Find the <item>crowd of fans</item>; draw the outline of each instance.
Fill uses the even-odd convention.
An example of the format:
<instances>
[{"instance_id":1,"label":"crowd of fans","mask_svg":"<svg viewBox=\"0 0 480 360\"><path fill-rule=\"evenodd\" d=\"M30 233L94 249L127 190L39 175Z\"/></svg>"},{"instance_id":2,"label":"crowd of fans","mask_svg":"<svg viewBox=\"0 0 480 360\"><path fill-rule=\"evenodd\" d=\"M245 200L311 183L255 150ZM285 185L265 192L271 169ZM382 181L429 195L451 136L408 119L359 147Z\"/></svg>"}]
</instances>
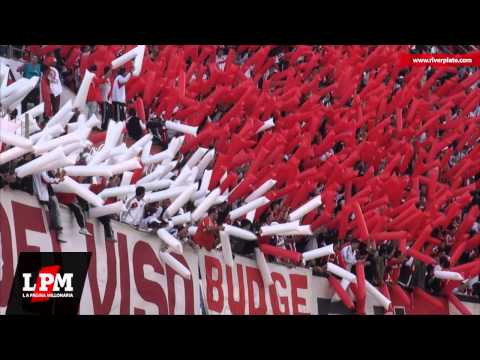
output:
<instances>
[{"instance_id":1,"label":"crowd of fans","mask_svg":"<svg viewBox=\"0 0 480 360\"><path fill-rule=\"evenodd\" d=\"M355 263L364 261L366 279L376 286L392 282L400 284L407 291L419 287L434 295L441 295L444 281L433 276L434 270L448 269L457 230L471 208L480 206L480 189L472 190L472 199L447 227L439 226L432 229L431 237L438 240L432 248L431 257L436 260L436 265L428 265L400 250L397 240L359 242L352 230L348 230L344 236L340 234L338 226L321 225L310 236L278 236L260 237L257 243L231 237L232 252L243 256L254 257L254 249L262 242L299 253L333 244L336 254L307 262L305 266L312 268L316 275L326 274L327 261L343 264L347 270L355 273ZM120 200L124 201L127 210L119 215L110 215L98 219L104 225L106 241L115 241L109 220L114 219L127 223L139 230L150 231L166 228L178 239L197 248L214 249L220 245L219 232L224 224L232 224L259 234L261 225L288 222L288 215L293 209L284 202L285 196L272 201L257 221L243 218L231 222L228 213L241 204L239 200L214 206L200 223L194 236L189 230L190 224L174 227L165 214L166 208L171 204L170 200L154 203L145 203L145 188L137 185L135 194L129 197L109 198L107 204ZM88 117L95 113L103 125L96 132L106 131L109 119L126 122L128 141L136 141L148 132L152 133L156 151L166 149L174 133L166 129L165 121L171 119L165 111L159 113L155 110L162 99L156 97L150 106L143 109L146 118L141 119L137 106L139 95L127 99L125 88L132 76L130 71L124 67L114 71L108 65L100 71L92 64L87 70L96 73L87 97ZM32 159L34 154L27 154L22 158L0 166L0 187L8 186L13 189L22 190L38 197L41 204L48 208L51 225L58 233L58 238L62 241L62 228L58 216L58 203L66 205L75 217L82 234L88 235L85 218L89 207L87 202L73 194L55 193L51 185L62 181L65 173L60 169L22 178L15 178L14 169ZM41 127L58 111L63 84L74 92L78 90L86 69L81 66L83 58L95 52L95 46L82 46L80 55L74 64L68 65L66 56L58 49L40 56L35 55L35 49L25 49L25 64L17 69L25 77L42 76L42 81L48 82L51 111L46 111ZM293 64L285 60L285 55L295 50L295 46L278 46L271 49L266 59L272 59L271 64L260 77L250 70L244 76L255 80L259 89L277 73L306 63L301 57ZM236 64L243 65L254 53L248 50L243 51L237 46L218 46L213 61L221 70L230 51L234 51ZM468 46L410 46L410 53L462 53L476 49ZM460 148L457 141L447 146L452 149L446 168L451 169L474 149L474 143ZM90 189L96 194L109 187L120 186L121 174L95 183L91 178L75 178L78 182L91 184ZM455 289L456 293L480 298L480 283L477 275ZM222 103L200 124L200 131L208 124L218 122L233 106ZM459 67L457 74L449 73L437 79L433 86L438 88L456 74L461 80L473 75L477 68ZM335 196L335 215L341 212L347 198L358 192L354 184L349 195L345 186L340 187ZM22 113L40 102L40 85L22 101ZM456 264L461 265L480 258L480 245L462 253ZM320 157L323 162L342 151L345 144L339 140ZM426 186L421 185L417 209L428 208ZM252 165L248 162L236 169L237 185ZM375 75L367 70L359 81L357 93L368 85L369 78ZM399 72L394 91L401 91L408 68ZM175 159L180 170L194 150L184 154L178 153ZM360 160L354 165L360 177L368 171L368 164ZM469 232L471 239L480 232L480 217L477 217ZM90 147L82 153L77 165L86 164L93 152ZM290 266L295 264L290 260L268 255L267 260ZM368 129L362 128L355 133L356 142L360 142L369 136ZM324 140L329 135L324 122L317 132L318 141ZM325 184L319 182L309 194L309 199L323 192ZM466 179L465 185L479 184L480 172ZM155 59L159 52L159 46L148 46L147 55ZM321 99L325 107L331 106L335 100L331 93ZM474 121L480 114L480 103L468 115ZM180 209L180 214L196 209L192 201ZM426 67L423 82L428 81L435 71L430 67ZM299 147L295 147L284 156L286 162ZM320 86L327 87L331 83L327 76ZM383 163L375 172L380 173L389 164ZM325 208L324 204L314 212L320 216ZM411 143L426 141L421 135ZM319 46L312 49L320 54L323 48ZM452 116L456 117L458 109L452 108ZM404 173L413 173L410 165ZM42 100L46 101L45 93L42 88ZM263 134L258 134L256 141L260 141ZM148 174L151 169L147 167L144 173ZM478 80L474 86L480 87ZM71 121L76 121L77 113ZM351 100L345 106L351 106Z\"/></svg>"}]
</instances>

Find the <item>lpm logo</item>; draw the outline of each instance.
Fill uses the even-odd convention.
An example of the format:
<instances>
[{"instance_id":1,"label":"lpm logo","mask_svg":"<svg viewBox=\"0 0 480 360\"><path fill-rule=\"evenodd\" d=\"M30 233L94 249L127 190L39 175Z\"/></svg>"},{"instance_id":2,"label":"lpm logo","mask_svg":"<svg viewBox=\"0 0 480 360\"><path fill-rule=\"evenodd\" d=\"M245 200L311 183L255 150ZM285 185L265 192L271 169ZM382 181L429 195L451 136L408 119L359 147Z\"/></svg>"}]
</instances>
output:
<instances>
[{"instance_id":1,"label":"lpm logo","mask_svg":"<svg viewBox=\"0 0 480 360\"><path fill-rule=\"evenodd\" d=\"M43 314L47 315L64 314L77 314L90 261L91 253L53 253L25 252L20 254L6 314L10 315L17 314Z\"/></svg>"},{"instance_id":2,"label":"lpm logo","mask_svg":"<svg viewBox=\"0 0 480 360\"><path fill-rule=\"evenodd\" d=\"M39 272L37 280L32 286L31 282L33 273L24 273L22 274L24 282L22 298L31 298L31 303L48 301L52 298L73 298L73 290L72 283L73 273L67 273L63 274L59 273L61 267L57 265L43 267Z\"/></svg>"}]
</instances>

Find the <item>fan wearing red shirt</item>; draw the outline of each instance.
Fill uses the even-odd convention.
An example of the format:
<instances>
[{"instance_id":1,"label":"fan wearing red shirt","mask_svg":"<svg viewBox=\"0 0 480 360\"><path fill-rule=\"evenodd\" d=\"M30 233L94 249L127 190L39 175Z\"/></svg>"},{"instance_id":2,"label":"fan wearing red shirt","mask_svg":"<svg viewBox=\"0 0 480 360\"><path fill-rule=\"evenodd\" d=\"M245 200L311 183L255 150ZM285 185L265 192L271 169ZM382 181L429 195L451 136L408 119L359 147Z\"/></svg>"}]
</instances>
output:
<instances>
[{"instance_id":1,"label":"fan wearing red shirt","mask_svg":"<svg viewBox=\"0 0 480 360\"><path fill-rule=\"evenodd\" d=\"M106 188L119 186L121 179L119 176L114 176L107 182L106 178L102 178L101 183L95 184L90 185L89 189L96 194L100 193L102 191ZM105 240L110 241L116 241L113 235L113 231L111 225L111 215L107 215L98 218L104 227ZM105 200L105 205L111 204L116 202L116 197L110 197Z\"/></svg>"},{"instance_id":2,"label":"fan wearing red shirt","mask_svg":"<svg viewBox=\"0 0 480 360\"><path fill-rule=\"evenodd\" d=\"M73 193L65 193L57 192L56 195L59 202L67 206L74 215L78 225L80 228L79 233L85 235L91 235L86 228L85 219L83 215L82 210L78 204L76 195ZM61 170L60 168L58 176L61 182L64 180L65 172L62 168Z\"/></svg>"},{"instance_id":3,"label":"fan wearing red shirt","mask_svg":"<svg viewBox=\"0 0 480 360\"><path fill-rule=\"evenodd\" d=\"M96 194L98 194L104 190L104 189L114 187L120 186L121 179L121 175L115 175L108 180L104 177L102 177L101 182L97 184L91 184L89 188L90 190ZM110 197L106 199L104 205L112 204L116 202L118 198L114 197Z\"/></svg>"},{"instance_id":4,"label":"fan wearing red shirt","mask_svg":"<svg viewBox=\"0 0 480 360\"><path fill-rule=\"evenodd\" d=\"M217 241L217 235L219 228L216 222L217 218L217 214L216 209L212 208L208 210L208 215L201 221L199 225L196 233L193 238L193 241L199 246L204 248L209 251L213 249L216 245Z\"/></svg>"},{"instance_id":5,"label":"fan wearing red shirt","mask_svg":"<svg viewBox=\"0 0 480 360\"><path fill-rule=\"evenodd\" d=\"M397 248L397 251L396 249L392 258L388 260L387 265L388 269L390 269L388 276L390 281L396 283L400 275L400 269L402 264L406 259L406 258Z\"/></svg>"}]
</instances>

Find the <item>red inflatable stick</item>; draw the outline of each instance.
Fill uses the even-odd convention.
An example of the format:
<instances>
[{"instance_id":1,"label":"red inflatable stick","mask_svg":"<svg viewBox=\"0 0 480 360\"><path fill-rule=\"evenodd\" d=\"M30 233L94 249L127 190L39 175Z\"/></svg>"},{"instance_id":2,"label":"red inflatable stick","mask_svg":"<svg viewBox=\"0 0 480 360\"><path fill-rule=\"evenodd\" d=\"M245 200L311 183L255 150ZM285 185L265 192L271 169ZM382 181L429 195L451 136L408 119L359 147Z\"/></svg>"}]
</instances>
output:
<instances>
[{"instance_id":1,"label":"red inflatable stick","mask_svg":"<svg viewBox=\"0 0 480 360\"><path fill-rule=\"evenodd\" d=\"M273 256L288 260L291 260L293 263L298 264L300 263L302 258L302 254L294 251L292 251L271 245L267 244L261 244L260 247L263 253Z\"/></svg>"},{"instance_id":2,"label":"red inflatable stick","mask_svg":"<svg viewBox=\"0 0 480 360\"><path fill-rule=\"evenodd\" d=\"M407 248L406 247L407 239L408 238L404 237L400 239L399 238L398 247L399 251L403 254L405 253Z\"/></svg>"},{"instance_id":3,"label":"red inflatable stick","mask_svg":"<svg viewBox=\"0 0 480 360\"><path fill-rule=\"evenodd\" d=\"M51 99L51 92L49 84L47 77L43 77L40 82L41 86L41 89L42 99L44 103L44 111L45 115L49 118L53 116L53 113Z\"/></svg>"},{"instance_id":4,"label":"red inflatable stick","mask_svg":"<svg viewBox=\"0 0 480 360\"><path fill-rule=\"evenodd\" d=\"M318 170L315 168L311 168L311 169L304 171L299 174L296 179L297 181L302 182L308 180L313 177L315 177L319 174L317 174Z\"/></svg>"},{"instance_id":5,"label":"red inflatable stick","mask_svg":"<svg viewBox=\"0 0 480 360\"><path fill-rule=\"evenodd\" d=\"M247 162L251 161L252 159L252 155L242 150L242 151L234 156L231 163L231 166L228 167L229 170L236 168L242 165Z\"/></svg>"},{"instance_id":6,"label":"red inflatable stick","mask_svg":"<svg viewBox=\"0 0 480 360\"><path fill-rule=\"evenodd\" d=\"M129 100L136 96L141 94L144 91L145 87L145 80L142 78L134 78L134 79L128 82L126 86L126 94L127 100Z\"/></svg>"},{"instance_id":7,"label":"red inflatable stick","mask_svg":"<svg viewBox=\"0 0 480 360\"><path fill-rule=\"evenodd\" d=\"M389 224L389 228L391 229L395 229L400 228L417 216L418 211L415 205L411 205L408 209L404 211Z\"/></svg>"},{"instance_id":8,"label":"red inflatable stick","mask_svg":"<svg viewBox=\"0 0 480 360\"><path fill-rule=\"evenodd\" d=\"M363 213L358 202L357 201L353 203L353 208L355 212L356 216L356 221L359 228L360 234L360 239L364 240L368 240L369 236L369 234L365 219L363 215Z\"/></svg>"},{"instance_id":9,"label":"red inflatable stick","mask_svg":"<svg viewBox=\"0 0 480 360\"><path fill-rule=\"evenodd\" d=\"M365 315L366 295L365 278L364 263L360 261L356 263L357 288L356 297L357 305L356 310L357 308L357 313L360 314Z\"/></svg>"},{"instance_id":10,"label":"red inflatable stick","mask_svg":"<svg viewBox=\"0 0 480 360\"><path fill-rule=\"evenodd\" d=\"M414 293L415 297L419 298L440 310L445 308L444 304L440 300L433 296L429 294L420 288L416 287L414 290Z\"/></svg>"},{"instance_id":11,"label":"red inflatable stick","mask_svg":"<svg viewBox=\"0 0 480 360\"><path fill-rule=\"evenodd\" d=\"M478 234L476 235L470 239L466 240L466 250L470 250L476 247L476 246L480 246L480 234Z\"/></svg>"},{"instance_id":12,"label":"red inflatable stick","mask_svg":"<svg viewBox=\"0 0 480 360\"><path fill-rule=\"evenodd\" d=\"M220 185L220 189L222 193L227 189L232 188L235 184L238 178L238 175L234 172L230 172L225 179Z\"/></svg>"},{"instance_id":13,"label":"red inflatable stick","mask_svg":"<svg viewBox=\"0 0 480 360\"><path fill-rule=\"evenodd\" d=\"M185 155L198 146L198 138L196 137L194 137L188 134L185 135L185 140L180 150L181 153Z\"/></svg>"},{"instance_id":14,"label":"red inflatable stick","mask_svg":"<svg viewBox=\"0 0 480 360\"><path fill-rule=\"evenodd\" d=\"M480 266L480 259L477 259L461 265L455 266L450 268L449 271L458 272L470 272L470 271L478 266Z\"/></svg>"},{"instance_id":15,"label":"red inflatable stick","mask_svg":"<svg viewBox=\"0 0 480 360\"><path fill-rule=\"evenodd\" d=\"M41 56L43 56L53 52L57 49L62 47L62 45L45 45L38 51L38 55Z\"/></svg>"},{"instance_id":16,"label":"red inflatable stick","mask_svg":"<svg viewBox=\"0 0 480 360\"><path fill-rule=\"evenodd\" d=\"M69 69L72 69L77 61L81 54L81 50L78 48L73 48L70 53L68 57L65 62L65 66Z\"/></svg>"},{"instance_id":17,"label":"red inflatable stick","mask_svg":"<svg viewBox=\"0 0 480 360\"><path fill-rule=\"evenodd\" d=\"M423 262L428 265L428 264L435 265L436 263L435 259L434 259L431 257L411 248L409 249L407 249L407 255L410 256L411 256Z\"/></svg>"},{"instance_id":18,"label":"red inflatable stick","mask_svg":"<svg viewBox=\"0 0 480 360\"><path fill-rule=\"evenodd\" d=\"M404 149L404 154L399 169L400 173L404 174L406 171L411 162L414 152L413 146L411 144L407 144Z\"/></svg>"},{"instance_id":19,"label":"red inflatable stick","mask_svg":"<svg viewBox=\"0 0 480 360\"><path fill-rule=\"evenodd\" d=\"M280 198L285 196L288 195L294 191L296 191L299 186L299 184L295 182L295 183L290 184L287 186L280 189L275 192L275 196L271 197L272 198L269 197L270 200L273 201Z\"/></svg>"},{"instance_id":20,"label":"red inflatable stick","mask_svg":"<svg viewBox=\"0 0 480 360\"><path fill-rule=\"evenodd\" d=\"M466 232L472 228L472 226L475 222L478 216L480 211L478 206L472 206L467 215L457 230L455 236L456 241L460 241L463 237Z\"/></svg>"},{"instance_id":21,"label":"red inflatable stick","mask_svg":"<svg viewBox=\"0 0 480 360\"><path fill-rule=\"evenodd\" d=\"M418 251L422 248L423 245L428 239L429 238L432 231L432 227L431 225L427 225L425 229L423 230L421 234L412 246L411 249Z\"/></svg>"},{"instance_id":22,"label":"red inflatable stick","mask_svg":"<svg viewBox=\"0 0 480 360\"><path fill-rule=\"evenodd\" d=\"M181 71L179 77L178 85L179 93L181 96L185 96L186 88L186 75L185 71Z\"/></svg>"},{"instance_id":23,"label":"red inflatable stick","mask_svg":"<svg viewBox=\"0 0 480 360\"><path fill-rule=\"evenodd\" d=\"M266 204L256 209L255 214L254 221L260 221L260 219L265 212L269 209L270 205L271 204ZM269 198L268 196L265 197Z\"/></svg>"},{"instance_id":24,"label":"red inflatable stick","mask_svg":"<svg viewBox=\"0 0 480 360\"><path fill-rule=\"evenodd\" d=\"M375 232L379 232L384 229L385 229L386 220L385 216L381 216L383 217L380 217L377 223L373 228L372 231Z\"/></svg>"},{"instance_id":25,"label":"red inflatable stick","mask_svg":"<svg viewBox=\"0 0 480 360\"><path fill-rule=\"evenodd\" d=\"M141 163L142 167L140 169L136 169L133 173L131 180L131 184L135 184L142 178L144 169L144 165L142 164Z\"/></svg>"},{"instance_id":26,"label":"red inflatable stick","mask_svg":"<svg viewBox=\"0 0 480 360\"><path fill-rule=\"evenodd\" d=\"M387 195L385 195L381 197L381 198L371 202L364 207L365 211L367 212L371 210L381 208L381 207L389 204L389 200Z\"/></svg>"},{"instance_id":27,"label":"red inflatable stick","mask_svg":"<svg viewBox=\"0 0 480 360\"><path fill-rule=\"evenodd\" d=\"M135 103L136 112L139 119L143 121L144 122L146 122L145 108L144 107L143 101L141 97L138 97Z\"/></svg>"},{"instance_id":28,"label":"red inflatable stick","mask_svg":"<svg viewBox=\"0 0 480 360\"><path fill-rule=\"evenodd\" d=\"M448 299L457 309L462 315L472 315L471 311L452 293L450 292L448 295Z\"/></svg>"},{"instance_id":29,"label":"red inflatable stick","mask_svg":"<svg viewBox=\"0 0 480 360\"><path fill-rule=\"evenodd\" d=\"M145 77L145 83L143 100L144 104L146 107L150 107L155 96L157 91L156 89L157 89L155 80L156 76L156 71L152 71L147 73L144 77Z\"/></svg>"},{"instance_id":30,"label":"red inflatable stick","mask_svg":"<svg viewBox=\"0 0 480 360\"><path fill-rule=\"evenodd\" d=\"M465 277L470 279L475 277L480 274L480 264L475 265L477 266L471 268L468 272L465 272Z\"/></svg>"},{"instance_id":31,"label":"red inflatable stick","mask_svg":"<svg viewBox=\"0 0 480 360\"><path fill-rule=\"evenodd\" d=\"M418 199L411 199L401 205L395 208L390 212L390 216L394 218L400 217L403 213L411 211L411 210L415 205L418 201ZM403 219L411 215L410 212L403 217L401 218Z\"/></svg>"},{"instance_id":32,"label":"red inflatable stick","mask_svg":"<svg viewBox=\"0 0 480 360\"><path fill-rule=\"evenodd\" d=\"M218 165L216 163L213 170L209 185L209 189L210 191L214 189L219 184L220 180L224 175L227 170L227 167L223 165L223 162L220 162L220 155L217 159Z\"/></svg>"},{"instance_id":33,"label":"red inflatable stick","mask_svg":"<svg viewBox=\"0 0 480 360\"><path fill-rule=\"evenodd\" d=\"M396 284L393 284L391 288L392 293L405 307L410 308L411 306L411 300L408 294L407 295L403 289L402 289L400 285Z\"/></svg>"},{"instance_id":34,"label":"red inflatable stick","mask_svg":"<svg viewBox=\"0 0 480 360\"><path fill-rule=\"evenodd\" d=\"M317 230L320 226L328 226L331 220L329 215L325 213L324 213L320 216L310 224L311 230L313 231Z\"/></svg>"},{"instance_id":35,"label":"red inflatable stick","mask_svg":"<svg viewBox=\"0 0 480 360\"><path fill-rule=\"evenodd\" d=\"M337 278L336 278L332 275L331 274L328 278L330 284L333 288L344 304L348 309L353 310L355 307L353 302L345 289L343 289L340 283Z\"/></svg>"},{"instance_id":36,"label":"red inflatable stick","mask_svg":"<svg viewBox=\"0 0 480 360\"><path fill-rule=\"evenodd\" d=\"M445 280L441 281L444 283L442 290L442 293L446 295L448 294L455 289L462 285L462 281L458 280ZM463 275L465 274L461 273L462 276L465 276Z\"/></svg>"},{"instance_id":37,"label":"red inflatable stick","mask_svg":"<svg viewBox=\"0 0 480 360\"><path fill-rule=\"evenodd\" d=\"M432 228L442 225L444 226L448 226L455 217L460 213L461 205L457 202L458 203L453 203L449 205L447 213L445 216L432 224Z\"/></svg>"},{"instance_id":38,"label":"red inflatable stick","mask_svg":"<svg viewBox=\"0 0 480 360\"><path fill-rule=\"evenodd\" d=\"M478 102L478 89L474 89L476 90L471 91L469 95L461 102L459 106L461 107L465 114L468 114L469 107L469 103L470 105L472 101L474 102L476 98Z\"/></svg>"},{"instance_id":39,"label":"red inflatable stick","mask_svg":"<svg viewBox=\"0 0 480 360\"><path fill-rule=\"evenodd\" d=\"M90 142L95 145L101 143L105 141L106 137L106 131L102 131L104 132L94 132L90 134L89 139Z\"/></svg>"},{"instance_id":40,"label":"red inflatable stick","mask_svg":"<svg viewBox=\"0 0 480 360\"><path fill-rule=\"evenodd\" d=\"M309 225L318 217L318 213L317 210L315 210L310 212L303 218L303 219L301 223L304 225Z\"/></svg>"},{"instance_id":41,"label":"red inflatable stick","mask_svg":"<svg viewBox=\"0 0 480 360\"><path fill-rule=\"evenodd\" d=\"M289 197L289 199L292 199L290 203L288 200L284 204L292 209L296 209L297 208L308 200L308 196L311 191L315 188L316 184L312 182L308 181L307 182L303 184L301 188L295 193L292 193ZM301 182L299 181L299 183L303 183Z\"/></svg>"},{"instance_id":42,"label":"red inflatable stick","mask_svg":"<svg viewBox=\"0 0 480 360\"><path fill-rule=\"evenodd\" d=\"M474 84L479 80L480 80L480 73L478 72L474 72L472 75L461 81L461 83L460 83L464 90L468 89L470 87Z\"/></svg>"},{"instance_id":43,"label":"red inflatable stick","mask_svg":"<svg viewBox=\"0 0 480 360\"><path fill-rule=\"evenodd\" d=\"M228 200L230 204L234 203L235 201L252 192L254 190L250 188L254 183L256 181L256 177L252 175L248 175L233 192L229 195Z\"/></svg>"},{"instance_id":44,"label":"red inflatable stick","mask_svg":"<svg viewBox=\"0 0 480 360\"><path fill-rule=\"evenodd\" d=\"M418 215L417 221L413 220L413 221L409 223L408 227L405 228L409 230L408 231L410 236L405 237L408 240L412 240L416 239L429 221L429 216L426 214L428 213L420 212L419 217Z\"/></svg>"},{"instance_id":45,"label":"red inflatable stick","mask_svg":"<svg viewBox=\"0 0 480 360\"><path fill-rule=\"evenodd\" d=\"M371 236L372 240L376 241L391 240L400 240L408 236L410 234L406 231L397 231L395 232L384 232L372 233Z\"/></svg>"},{"instance_id":46,"label":"red inflatable stick","mask_svg":"<svg viewBox=\"0 0 480 360\"><path fill-rule=\"evenodd\" d=\"M451 254L450 261L450 266L455 266L457 262L465 251L466 250L467 242L465 241L463 241L455 247Z\"/></svg>"},{"instance_id":47,"label":"red inflatable stick","mask_svg":"<svg viewBox=\"0 0 480 360\"><path fill-rule=\"evenodd\" d=\"M269 153L269 155L265 157L261 164L257 162L257 168L256 166L255 171L257 171L262 168L263 168L273 162L273 163L277 163L281 161L285 152L285 147L282 145L278 145L273 151Z\"/></svg>"}]
</instances>

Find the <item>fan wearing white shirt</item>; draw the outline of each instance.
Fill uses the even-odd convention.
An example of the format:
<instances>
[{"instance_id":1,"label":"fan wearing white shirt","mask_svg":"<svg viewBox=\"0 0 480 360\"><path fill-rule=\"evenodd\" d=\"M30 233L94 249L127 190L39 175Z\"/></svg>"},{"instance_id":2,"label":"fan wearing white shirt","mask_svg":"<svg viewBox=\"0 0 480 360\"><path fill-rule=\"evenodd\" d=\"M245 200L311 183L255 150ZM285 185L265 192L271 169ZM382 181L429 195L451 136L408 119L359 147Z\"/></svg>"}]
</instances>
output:
<instances>
[{"instance_id":1,"label":"fan wearing white shirt","mask_svg":"<svg viewBox=\"0 0 480 360\"><path fill-rule=\"evenodd\" d=\"M458 295L469 296L473 295L476 296L478 291L478 285L476 285L479 281L479 277L478 275L470 279L465 279L460 286L454 289L453 293Z\"/></svg>"},{"instance_id":2,"label":"fan wearing white shirt","mask_svg":"<svg viewBox=\"0 0 480 360\"><path fill-rule=\"evenodd\" d=\"M51 97L52 111L54 115L58 112L60 105L60 96L63 90L58 70L53 66L49 66L48 75L47 75L51 92Z\"/></svg>"},{"instance_id":3,"label":"fan wearing white shirt","mask_svg":"<svg viewBox=\"0 0 480 360\"><path fill-rule=\"evenodd\" d=\"M120 217L121 221L125 222L133 226L139 226L144 214L145 203L144 199L145 193L145 187L140 186L136 188L136 194L128 199L125 205L127 210L124 212L122 212Z\"/></svg>"},{"instance_id":4,"label":"fan wearing white shirt","mask_svg":"<svg viewBox=\"0 0 480 360\"><path fill-rule=\"evenodd\" d=\"M356 256L359 245L360 244L356 241L352 241L352 243L342 248L341 252L341 256L342 256L346 264L346 270L351 271L353 265L357 264L357 260Z\"/></svg>"},{"instance_id":5,"label":"fan wearing white shirt","mask_svg":"<svg viewBox=\"0 0 480 360\"><path fill-rule=\"evenodd\" d=\"M125 111L126 105L126 95L125 86L131 77L132 73L131 72L127 74L125 68L123 67L119 69L119 70L117 75L114 80L112 90L112 96L113 116L115 121L126 121L126 115Z\"/></svg>"},{"instance_id":6,"label":"fan wearing white shirt","mask_svg":"<svg viewBox=\"0 0 480 360\"><path fill-rule=\"evenodd\" d=\"M165 225L165 222L162 222L162 217L167 209L161 206L157 203L151 203L146 205L143 216L140 222L140 228L146 230L150 230L155 231Z\"/></svg>"}]
</instances>

